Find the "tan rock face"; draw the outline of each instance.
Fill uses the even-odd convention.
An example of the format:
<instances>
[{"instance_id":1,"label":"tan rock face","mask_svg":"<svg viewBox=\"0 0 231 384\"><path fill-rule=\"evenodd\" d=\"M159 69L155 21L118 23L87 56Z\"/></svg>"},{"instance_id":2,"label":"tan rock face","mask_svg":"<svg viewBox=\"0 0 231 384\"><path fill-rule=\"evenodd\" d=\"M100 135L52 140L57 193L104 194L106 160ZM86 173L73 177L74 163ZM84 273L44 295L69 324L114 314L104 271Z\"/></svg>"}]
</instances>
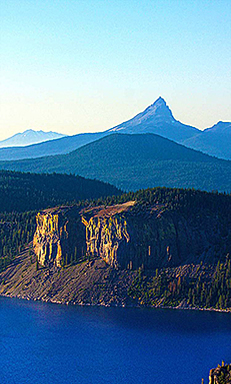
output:
<instances>
[{"instance_id":1,"label":"tan rock face","mask_svg":"<svg viewBox=\"0 0 231 384\"><path fill-rule=\"evenodd\" d=\"M47 262L54 262L57 266L61 266L62 253L61 242L69 236L66 229L66 223L61 223L60 215L51 213L41 214L39 212L36 218L37 226L33 241L34 247L35 252L38 258L39 263L44 266Z\"/></svg>"},{"instance_id":2,"label":"tan rock face","mask_svg":"<svg viewBox=\"0 0 231 384\"><path fill-rule=\"evenodd\" d=\"M163 221L162 217L158 209L151 212L132 211L135 206L135 201L129 202L109 207L94 207L81 212L82 216L82 222L86 228L86 234L85 238L86 244L86 251L88 255L92 255L103 258L105 262L115 268L130 269L136 269L142 266L149 268L155 267L162 259L162 264L167 262L167 266L175 260L176 252L176 247L175 242L176 236L173 224Z\"/></svg>"},{"instance_id":3,"label":"tan rock face","mask_svg":"<svg viewBox=\"0 0 231 384\"><path fill-rule=\"evenodd\" d=\"M116 268L121 267L118 256L120 248L124 248L130 240L130 236L128 232L126 220L122 217L118 217L114 216L114 212L110 212L110 216L100 215L93 216L88 219L84 217L84 212L80 212L72 207L70 208L63 208L51 210L47 210L37 215L37 226L33 241L34 249L40 264L44 266L53 263L58 267L62 266L65 262L76 261L85 255L100 257L104 259L106 263ZM121 205L119 210L123 210L123 205ZM124 211L127 206L125 203Z\"/></svg>"},{"instance_id":4,"label":"tan rock face","mask_svg":"<svg viewBox=\"0 0 231 384\"><path fill-rule=\"evenodd\" d=\"M130 269L136 269L141 266L152 268L158 265L170 265L177 260L176 231L172 222L169 223L163 219L159 212L157 214L155 210L148 215L139 213L131 214L131 210L134 205L134 201L109 207L97 207L86 209L81 211L74 207L63 207L55 209L47 210L37 215L37 228L34 237L34 249L40 264L45 265L52 263L59 267L72 261L76 261L82 257L86 256L102 258L106 263L115 268Z\"/></svg>"},{"instance_id":5,"label":"tan rock face","mask_svg":"<svg viewBox=\"0 0 231 384\"><path fill-rule=\"evenodd\" d=\"M65 263L69 263L75 256L76 260L86 251L82 249L84 245L84 230L77 210L72 208L64 208L49 210L39 213L36 218L37 226L33 241L34 249L40 264L44 266L52 263L59 267Z\"/></svg>"},{"instance_id":6,"label":"tan rock face","mask_svg":"<svg viewBox=\"0 0 231 384\"><path fill-rule=\"evenodd\" d=\"M86 227L86 245L87 253L91 255L95 255L100 257L104 259L106 263L116 268L120 267L118 256L118 252L119 248L126 248L126 244L130 242L130 236L127 229L127 224L125 218L119 218L111 216L112 217L107 218L91 217L88 223L85 219L83 222Z\"/></svg>"},{"instance_id":7,"label":"tan rock face","mask_svg":"<svg viewBox=\"0 0 231 384\"><path fill-rule=\"evenodd\" d=\"M229 238L220 245L220 231L216 218L203 216L203 220L195 215L186 219L180 211L173 211L165 209L167 206L157 204L150 206L146 204L145 206L136 205L134 201L107 207L102 206L85 208L81 210L75 206L50 209L37 214L37 227L34 237L34 249L40 264L45 266L53 262L57 267L75 262L85 257L98 257L114 268L129 269L136 269L142 266L147 269L178 266L184 263L198 263L202 260L213 263L217 256L216 251L219 246L219 253L226 255L230 250Z\"/></svg>"}]
</instances>

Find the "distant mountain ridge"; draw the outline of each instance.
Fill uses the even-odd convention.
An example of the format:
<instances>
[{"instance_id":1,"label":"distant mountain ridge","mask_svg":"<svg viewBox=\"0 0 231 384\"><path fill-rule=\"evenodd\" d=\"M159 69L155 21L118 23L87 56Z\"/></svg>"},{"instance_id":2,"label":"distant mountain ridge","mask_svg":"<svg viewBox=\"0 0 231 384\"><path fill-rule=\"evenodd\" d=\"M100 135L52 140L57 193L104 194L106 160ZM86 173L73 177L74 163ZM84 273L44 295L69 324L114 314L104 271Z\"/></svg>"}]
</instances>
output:
<instances>
[{"instance_id":1,"label":"distant mountain ridge","mask_svg":"<svg viewBox=\"0 0 231 384\"><path fill-rule=\"evenodd\" d=\"M0 141L0 148L4 148L21 146L25 146L29 145L36 144L50 140L53 140L61 138L66 136L66 135L50 131L51 132L45 132L41 130L37 131L30 129L20 133L18 133L4 140Z\"/></svg>"},{"instance_id":2,"label":"distant mountain ridge","mask_svg":"<svg viewBox=\"0 0 231 384\"><path fill-rule=\"evenodd\" d=\"M49 141L24 148L0 148L0 160L16 160L46 156L70 153L70 152L96 140L113 133L126 133L131 134L154 133L178 142L182 139L185 140L199 133L200 131L193 127L178 122L174 117L170 109L163 98L159 97L157 100L143 111L131 119L117 126L103 132L91 133L84 133L62 138L54 141Z\"/></svg>"},{"instance_id":3,"label":"distant mountain ridge","mask_svg":"<svg viewBox=\"0 0 231 384\"><path fill-rule=\"evenodd\" d=\"M191 149L155 134L132 134L134 135L114 133L86 145L68 154L7 162L0 162L0 169L5 169L26 172L68 173L99 180L110 183L123 190L136 190L144 188L160 186L183 188L192 188L210 191L215 190L231 192L231 161L221 160Z\"/></svg>"},{"instance_id":4,"label":"distant mountain ridge","mask_svg":"<svg viewBox=\"0 0 231 384\"><path fill-rule=\"evenodd\" d=\"M26 159L31 159L48 156L54 155L65 154L69 153L75 150L80 147L97 140L105 136L105 133L87 133L85 134L79 134L72 136L68 136L55 140L51 140L41 143L24 147L0 148L0 160L8 160L12 161Z\"/></svg>"},{"instance_id":5,"label":"distant mountain ridge","mask_svg":"<svg viewBox=\"0 0 231 384\"><path fill-rule=\"evenodd\" d=\"M138 134L153 133L169 139L186 146L220 158L231 159L231 123L227 122L219 122L212 127L202 131L189 125L183 124L179 121L175 119L171 110L167 105L163 98L159 97L155 102L148 107L142 112L138 114L131 119L110 129L103 132L77 134L72 136L63 137L59 139L47 141L39 144L31 145L24 147L0 148L0 160L17 160L42 157L52 155L66 154L94 141L114 133L129 134Z\"/></svg>"},{"instance_id":6,"label":"distant mountain ridge","mask_svg":"<svg viewBox=\"0 0 231 384\"><path fill-rule=\"evenodd\" d=\"M225 122L219 121L217 124L200 132L196 136L189 138L181 142L186 146L201 151L210 155L229 160L231 159L231 122Z\"/></svg>"}]
</instances>

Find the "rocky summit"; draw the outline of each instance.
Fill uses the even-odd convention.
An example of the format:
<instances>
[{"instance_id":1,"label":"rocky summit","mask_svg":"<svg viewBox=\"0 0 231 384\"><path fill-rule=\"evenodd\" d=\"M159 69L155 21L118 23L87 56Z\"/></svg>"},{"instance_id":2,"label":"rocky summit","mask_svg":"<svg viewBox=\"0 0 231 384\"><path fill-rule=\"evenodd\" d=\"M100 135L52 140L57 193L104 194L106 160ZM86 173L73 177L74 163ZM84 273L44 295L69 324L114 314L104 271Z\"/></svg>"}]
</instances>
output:
<instances>
[{"instance_id":1,"label":"rocky summit","mask_svg":"<svg viewBox=\"0 0 231 384\"><path fill-rule=\"evenodd\" d=\"M120 133L133 134L154 133L178 142L185 140L194 136L200 132L199 130L194 127L187 125L183 124L175 119L171 110L168 106L165 100L160 96L156 101L149 106L143 111L138 114L131 119L119 125L108 130L107 133L112 133L116 132Z\"/></svg>"}]
</instances>

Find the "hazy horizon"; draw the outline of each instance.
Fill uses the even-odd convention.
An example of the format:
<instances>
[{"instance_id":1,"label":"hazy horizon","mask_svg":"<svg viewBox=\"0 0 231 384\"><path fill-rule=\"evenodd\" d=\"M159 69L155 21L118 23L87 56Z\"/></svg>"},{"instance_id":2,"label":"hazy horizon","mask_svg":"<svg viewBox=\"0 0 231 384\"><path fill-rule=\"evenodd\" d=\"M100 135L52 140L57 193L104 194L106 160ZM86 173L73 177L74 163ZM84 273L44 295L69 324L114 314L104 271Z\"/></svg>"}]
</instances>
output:
<instances>
[{"instance_id":1,"label":"hazy horizon","mask_svg":"<svg viewBox=\"0 0 231 384\"><path fill-rule=\"evenodd\" d=\"M9 2L1 1L0 30L1 35L0 48L1 97L0 102L1 122L0 141L28 129L59 132L70 135L87 132L103 131L119 124L131 118L143 110L160 96L164 98L171 109L175 118L183 123L202 129L208 128L219 121L231 121L230 99L231 95L231 77L230 73L231 61L231 23L231 1L225 0L220 2L210 1L149 1L140 2L136 0L106 2L101 0L72 2L56 1L38 3L13 0Z\"/></svg>"}]
</instances>

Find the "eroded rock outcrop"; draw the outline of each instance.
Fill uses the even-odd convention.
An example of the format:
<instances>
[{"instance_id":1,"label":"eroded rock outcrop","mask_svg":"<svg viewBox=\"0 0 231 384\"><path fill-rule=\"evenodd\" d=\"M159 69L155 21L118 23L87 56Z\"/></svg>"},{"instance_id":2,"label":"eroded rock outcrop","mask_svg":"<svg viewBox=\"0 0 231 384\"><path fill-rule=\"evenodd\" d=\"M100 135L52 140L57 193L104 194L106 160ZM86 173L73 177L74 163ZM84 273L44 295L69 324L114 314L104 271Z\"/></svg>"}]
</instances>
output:
<instances>
[{"instance_id":1,"label":"eroded rock outcrop","mask_svg":"<svg viewBox=\"0 0 231 384\"><path fill-rule=\"evenodd\" d=\"M126 219L125 213L136 203L132 201L127 203L105 208L103 207L99 207L92 210L87 210L82 214L85 216L82 220L86 227L86 245L88 254L98 256L104 259L105 262L115 268L125 268L128 256L128 252L131 241Z\"/></svg>"},{"instance_id":2,"label":"eroded rock outcrop","mask_svg":"<svg viewBox=\"0 0 231 384\"><path fill-rule=\"evenodd\" d=\"M126 263L121 259L126 259L131 265L132 261L124 257L124 251L127 255L126 246L131 241L127 226L126 219L118 214L126 211L135 204L133 202L126 203L105 209L102 207L96 207L92 209L83 210L79 210L75 207L65 207L43 211L37 215L37 228L33 239L34 249L39 262L42 266L52 263L59 267L72 261L76 261L82 257L87 256L92 256L101 257L108 264L116 268L123 267L127 267Z\"/></svg>"},{"instance_id":3,"label":"eroded rock outcrop","mask_svg":"<svg viewBox=\"0 0 231 384\"><path fill-rule=\"evenodd\" d=\"M231 384L231 365L222 363L222 366L218 365L218 367L210 370L209 377L209 384Z\"/></svg>"},{"instance_id":4,"label":"eroded rock outcrop","mask_svg":"<svg viewBox=\"0 0 231 384\"><path fill-rule=\"evenodd\" d=\"M38 214L36 218L37 226L33 241L34 249L39 263L44 266L51 263L59 267L68 262L75 257L77 259L81 257L85 252L84 230L82 226L80 217L77 208L73 207L62 207L60 208L49 209Z\"/></svg>"},{"instance_id":5,"label":"eroded rock outcrop","mask_svg":"<svg viewBox=\"0 0 231 384\"><path fill-rule=\"evenodd\" d=\"M83 223L85 224L86 228L86 242L87 254L94 255L98 256L104 259L106 263L116 268L120 266L120 255L126 253L126 248L131 239L127 228L127 223L124 218L116 217L102 218L96 217L92 217L88 222L83 219Z\"/></svg>"},{"instance_id":6,"label":"eroded rock outcrop","mask_svg":"<svg viewBox=\"0 0 231 384\"><path fill-rule=\"evenodd\" d=\"M37 227L34 239L34 249L40 264L45 265L53 262L58 267L78 260L84 257L100 257L108 264L115 268L130 269L136 269L140 267L151 269L176 266L186 263L197 263L201 261L212 262L217 261L217 256L226 255L230 250L230 236L227 231L227 238L220 239L221 229L218 224L216 217L211 214L202 216L193 214L186 217L179 211L171 211L166 204L148 204L144 205L138 204L133 200L125 203L112 206L100 206L81 209L76 206L55 208L44 211L37 215Z\"/></svg>"}]
</instances>

